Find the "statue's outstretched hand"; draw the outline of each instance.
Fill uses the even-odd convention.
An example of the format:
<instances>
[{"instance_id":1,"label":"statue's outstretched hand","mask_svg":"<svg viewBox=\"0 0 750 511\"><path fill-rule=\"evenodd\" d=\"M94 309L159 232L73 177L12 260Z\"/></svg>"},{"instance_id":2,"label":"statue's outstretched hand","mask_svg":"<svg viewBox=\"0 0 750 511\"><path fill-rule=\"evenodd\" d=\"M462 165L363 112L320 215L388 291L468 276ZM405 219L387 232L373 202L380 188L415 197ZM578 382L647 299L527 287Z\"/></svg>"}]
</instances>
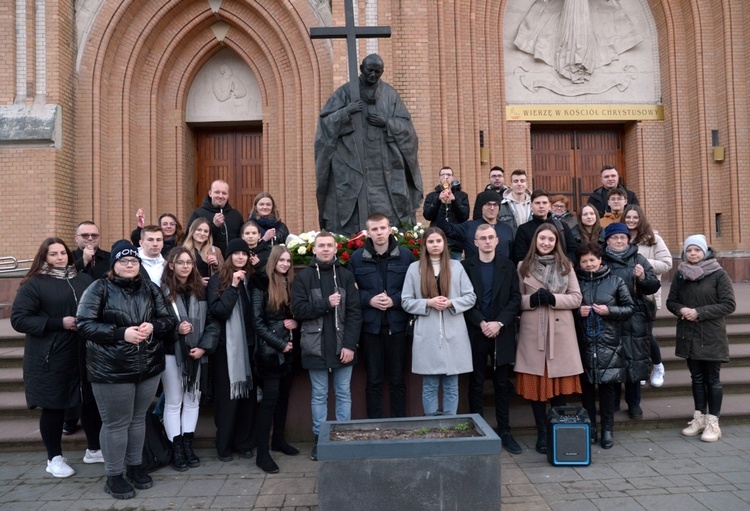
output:
<instances>
[{"instance_id":1,"label":"statue's outstretched hand","mask_svg":"<svg viewBox=\"0 0 750 511\"><path fill-rule=\"evenodd\" d=\"M352 101L346 108L348 113L350 114L362 111L364 107L364 104L361 99L359 99Z\"/></svg>"}]
</instances>

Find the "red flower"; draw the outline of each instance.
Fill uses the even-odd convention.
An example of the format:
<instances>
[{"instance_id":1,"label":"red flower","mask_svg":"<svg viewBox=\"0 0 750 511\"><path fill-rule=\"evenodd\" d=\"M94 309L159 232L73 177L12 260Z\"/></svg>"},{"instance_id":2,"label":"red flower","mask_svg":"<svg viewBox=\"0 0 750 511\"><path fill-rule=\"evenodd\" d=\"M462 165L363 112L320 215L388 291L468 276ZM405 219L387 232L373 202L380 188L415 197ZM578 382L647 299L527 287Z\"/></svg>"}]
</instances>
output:
<instances>
[{"instance_id":1,"label":"red flower","mask_svg":"<svg viewBox=\"0 0 750 511\"><path fill-rule=\"evenodd\" d=\"M413 239L409 239L408 241L408 245L413 246L415 245L415 241Z\"/></svg>"},{"instance_id":2,"label":"red flower","mask_svg":"<svg viewBox=\"0 0 750 511\"><path fill-rule=\"evenodd\" d=\"M413 255L418 256L419 256L419 250L417 249L413 249L412 251Z\"/></svg>"},{"instance_id":3,"label":"red flower","mask_svg":"<svg viewBox=\"0 0 750 511\"><path fill-rule=\"evenodd\" d=\"M345 252L341 254L341 259L344 261L348 261L350 258L350 254L346 252Z\"/></svg>"},{"instance_id":4,"label":"red flower","mask_svg":"<svg viewBox=\"0 0 750 511\"><path fill-rule=\"evenodd\" d=\"M361 239L357 239L359 240L356 240L355 244L357 248L361 248L364 244L364 243Z\"/></svg>"},{"instance_id":5,"label":"red flower","mask_svg":"<svg viewBox=\"0 0 750 511\"><path fill-rule=\"evenodd\" d=\"M337 249L339 249L343 248L343 244L339 242L338 244L337 242Z\"/></svg>"},{"instance_id":6,"label":"red flower","mask_svg":"<svg viewBox=\"0 0 750 511\"><path fill-rule=\"evenodd\" d=\"M347 248L352 249L356 248L355 247L355 242L353 241L349 241L347 244Z\"/></svg>"}]
</instances>

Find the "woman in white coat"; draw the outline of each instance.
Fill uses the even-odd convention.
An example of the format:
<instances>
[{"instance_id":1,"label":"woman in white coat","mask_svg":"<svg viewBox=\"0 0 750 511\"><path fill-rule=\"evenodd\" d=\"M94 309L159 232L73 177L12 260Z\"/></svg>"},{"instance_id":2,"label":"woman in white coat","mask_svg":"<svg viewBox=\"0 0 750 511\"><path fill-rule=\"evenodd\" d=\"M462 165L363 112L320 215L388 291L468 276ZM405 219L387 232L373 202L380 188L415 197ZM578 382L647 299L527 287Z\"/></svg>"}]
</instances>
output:
<instances>
[{"instance_id":1,"label":"woman in white coat","mask_svg":"<svg viewBox=\"0 0 750 511\"><path fill-rule=\"evenodd\" d=\"M451 260L444 231L436 227L430 227L425 231L419 260L411 264L407 272L402 293L402 306L405 311L415 316L412 356L412 372L423 375L423 385L422 398L425 415L439 414L438 388L442 380L443 396L442 413L455 415L458 407L458 374L472 372L472 361L471 348L463 313L474 305L476 298L470 279L459 262Z\"/></svg>"}]
</instances>

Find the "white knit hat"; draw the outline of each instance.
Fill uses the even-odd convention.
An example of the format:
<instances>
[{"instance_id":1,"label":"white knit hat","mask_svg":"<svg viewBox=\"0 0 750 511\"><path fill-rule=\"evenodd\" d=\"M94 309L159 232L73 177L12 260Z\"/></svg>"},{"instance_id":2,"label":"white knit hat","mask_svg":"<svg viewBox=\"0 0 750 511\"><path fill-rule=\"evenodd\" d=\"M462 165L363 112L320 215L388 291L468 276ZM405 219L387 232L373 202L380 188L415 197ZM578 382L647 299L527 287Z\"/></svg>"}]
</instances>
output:
<instances>
[{"instance_id":1,"label":"white knit hat","mask_svg":"<svg viewBox=\"0 0 750 511\"><path fill-rule=\"evenodd\" d=\"M690 236L685 239L683 247L683 253L686 252L688 247L692 245L696 246L703 251L704 256L708 254L708 250L707 241L705 235L700 234L696 234Z\"/></svg>"}]
</instances>

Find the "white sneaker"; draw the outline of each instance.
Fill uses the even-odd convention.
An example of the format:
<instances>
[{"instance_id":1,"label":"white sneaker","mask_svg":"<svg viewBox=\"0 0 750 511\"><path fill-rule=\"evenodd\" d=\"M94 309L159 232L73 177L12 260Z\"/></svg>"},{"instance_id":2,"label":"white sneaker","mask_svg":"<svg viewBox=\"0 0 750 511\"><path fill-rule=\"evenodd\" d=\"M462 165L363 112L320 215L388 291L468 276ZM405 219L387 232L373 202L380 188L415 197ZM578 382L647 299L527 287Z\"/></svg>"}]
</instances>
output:
<instances>
[{"instance_id":1,"label":"white sneaker","mask_svg":"<svg viewBox=\"0 0 750 511\"><path fill-rule=\"evenodd\" d=\"M99 463L104 463L103 455L101 450L93 450L86 449L85 457L84 455L83 462L88 464Z\"/></svg>"},{"instance_id":2,"label":"white sneaker","mask_svg":"<svg viewBox=\"0 0 750 511\"><path fill-rule=\"evenodd\" d=\"M62 478L66 478L71 476L75 474L75 470L70 467L67 463L67 459L59 455L54 457L51 461L47 461L47 466L46 471L51 474L55 477Z\"/></svg>"},{"instance_id":3,"label":"white sneaker","mask_svg":"<svg viewBox=\"0 0 750 511\"><path fill-rule=\"evenodd\" d=\"M646 384L646 380L641 380L640 382L640 386L645 386Z\"/></svg>"},{"instance_id":4,"label":"white sneaker","mask_svg":"<svg viewBox=\"0 0 750 511\"><path fill-rule=\"evenodd\" d=\"M650 380L650 385L654 387L660 387L664 384L665 369L663 363L658 364L654 364Z\"/></svg>"}]
</instances>

